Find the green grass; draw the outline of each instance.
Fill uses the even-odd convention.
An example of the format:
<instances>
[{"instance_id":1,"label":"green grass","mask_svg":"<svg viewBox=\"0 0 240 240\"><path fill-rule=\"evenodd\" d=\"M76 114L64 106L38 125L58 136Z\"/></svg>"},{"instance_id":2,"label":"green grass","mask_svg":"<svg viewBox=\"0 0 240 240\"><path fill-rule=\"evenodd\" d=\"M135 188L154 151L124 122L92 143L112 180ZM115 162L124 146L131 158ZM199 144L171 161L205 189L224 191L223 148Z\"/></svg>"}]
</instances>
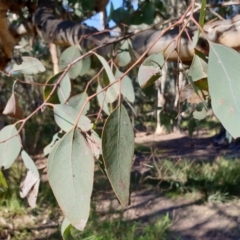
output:
<instances>
[{"instance_id":1,"label":"green grass","mask_svg":"<svg viewBox=\"0 0 240 240\"><path fill-rule=\"evenodd\" d=\"M92 212L91 216L85 229L82 233L78 231L72 231L72 234L76 240L136 240L134 239L143 240L163 240L167 239L168 234L168 230L171 225L171 220L168 214L163 217L158 219L155 223L151 224L147 223L133 222L124 221L120 219L112 220L113 221L107 220L103 221L99 220L99 216L94 212Z\"/></svg>"},{"instance_id":2,"label":"green grass","mask_svg":"<svg viewBox=\"0 0 240 240\"><path fill-rule=\"evenodd\" d=\"M143 179L143 182L152 184L160 190L169 194L177 194L193 192L197 192L202 194L206 200L213 201L219 201L224 202L236 196L240 196L240 159L226 159L222 158L212 162L198 162L186 160L175 161L171 160L160 160L156 161L148 176Z\"/></svg>"}]
</instances>

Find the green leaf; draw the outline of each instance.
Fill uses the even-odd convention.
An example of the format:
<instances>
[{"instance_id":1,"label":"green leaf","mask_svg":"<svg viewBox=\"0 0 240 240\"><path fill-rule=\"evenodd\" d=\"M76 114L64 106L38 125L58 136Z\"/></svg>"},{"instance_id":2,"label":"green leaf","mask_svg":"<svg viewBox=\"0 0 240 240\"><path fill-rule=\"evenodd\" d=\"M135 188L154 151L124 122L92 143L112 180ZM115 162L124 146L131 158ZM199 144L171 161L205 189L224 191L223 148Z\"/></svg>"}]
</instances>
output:
<instances>
[{"instance_id":1,"label":"green leaf","mask_svg":"<svg viewBox=\"0 0 240 240\"><path fill-rule=\"evenodd\" d=\"M68 72L61 81L58 88L57 89L58 99L59 97L60 103L66 103L66 102L68 99L70 97L72 88L71 83Z\"/></svg>"},{"instance_id":2,"label":"green leaf","mask_svg":"<svg viewBox=\"0 0 240 240\"><path fill-rule=\"evenodd\" d=\"M105 91L101 92L99 91L102 91L102 87L99 85L98 84L97 91L98 92L100 92L97 96L98 103L101 108L102 106L103 111L108 115L110 114L106 98L105 94L107 93Z\"/></svg>"},{"instance_id":3,"label":"green leaf","mask_svg":"<svg viewBox=\"0 0 240 240\"><path fill-rule=\"evenodd\" d=\"M19 64L14 63L13 67L11 71L11 74L17 74L19 73L29 75L35 75L39 73L44 72L46 70L42 63L36 58L30 57L22 57L23 61L22 64L18 65Z\"/></svg>"},{"instance_id":4,"label":"green leaf","mask_svg":"<svg viewBox=\"0 0 240 240\"><path fill-rule=\"evenodd\" d=\"M62 80L60 84L60 87L57 87L56 91L55 91L47 102L49 103L56 104L61 103L59 102L64 103L66 99L68 99L71 93L71 84L68 73L66 73ZM63 71L62 71L49 78L46 82L46 84L53 84L57 83L57 82L62 75L63 73ZM50 94L54 86L45 86L43 90L43 96L45 102L46 100ZM60 89L61 87L61 91ZM64 93L64 97L63 95Z\"/></svg>"},{"instance_id":5,"label":"green leaf","mask_svg":"<svg viewBox=\"0 0 240 240\"><path fill-rule=\"evenodd\" d=\"M19 136L15 127L15 125L9 125L5 127L0 131L0 169L5 169L9 168L17 157L21 149L21 141Z\"/></svg>"},{"instance_id":6,"label":"green leaf","mask_svg":"<svg viewBox=\"0 0 240 240\"><path fill-rule=\"evenodd\" d=\"M79 75L82 76L84 76L88 71L89 73L89 71L91 67L91 58L89 57L87 57L83 59L82 62L82 66L81 71Z\"/></svg>"},{"instance_id":7,"label":"green leaf","mask_svg":"<svg viewBox=\"0 0 240 240\"><path fill-rule=\"evenodd\" d=\"M202 120L202 119L206 118L207 114L207 112L204 107L203 107L201 111L194 111L193 113L193 117L198 120Z\"/></svg>"},{"instance_id":8,"label":"green leaf","mask_svg":"<svg viewBox=\"0 0 240 240\"><path fill-rule=\"evenodd\" d=\"M59 61L59 66L60 70L62 70L64 69L70 64L74 61L81 56L80 50L79 50L77 46L72 46L68 48L61 54ZM74 79L78 77L80 75L82 68L82 61L79 61L76 63L70 68L68 73L69 73L70 78Z\"/></svg>"},{"instance_id":9,"label":"green leaf","mask_svg":"<svg viewBox=\"0 0 240 240\"><path fill-rule=\"evenodd\" d=\"M54 105L54 117L57 124L60 128L66 132L70 131L73 127L76 121L77 121L78 113L74 108L68 105L64 104L56 104L58 105ZM91 123L90 119L83 115L79 118L78 127L83 131L88 131L92 128L93 124Z\"/></svg>"},{"instance_id":10,"label":"green leaf","mask_svg":"<svg viewBox=\"0 0 240 240\"><path fill-rule=\"evenodd\" d=\"M79 112L82 108L84 104L88 97L87 93L85 92L78 94L74 96L69 99L68 104L74 108L75 110ZM85 115L86 115L87 112L90 108L90 104L89 101L83 110L82 114Z\"/></svg>"},{"instance_id":11,"label":"green leaf","mask_svg":"<svg viewBox=\"0 0 240 240\"><path fill-rule=\"evenodd\" d=\"M44 156L50 155L49 154L52 150L56 142L60 139L59 134L60 133L56 133L56 135L55 133L52 139L51 143L46 146L43 151L44 152Z\"/></svg>"},{"instance_id":12,"label":"green leaf","mask_svg":"<svg viewBox=\"0 0 240 240\"><path fill-rule=\"evenodd\" d=\"M135 95L133 85L131 79L126 75L125 75L122 80L121 85L121 92L122 94L128 101L133 103L135 100ZM118 68L117 69L115 74L115 78L117 79L120 78L123 74L124 73L120 72Z\"/></svg>"},{"instance_id":13,"label":"green leaf","mask_svg":"<svg viewBox=\"0 0 240 240\"><path fill-rule=\"evenodd\" d=\"M29 170L34 174L36 178L40 178L38 170L34 162L30 156L23 150L21 153L21 156L23 160L25 167Z\"/></svg>"},{"instance_id":14,"label":"green leaf","mask_svg":"<svg viewBox=\"0 0 240 240\"><path fill-rule=\"evenodd\" d=\"M120 84L116 83L114 84L108 88L107 93L107 100L109 103L113 103L117 98L119 94L119 85ZM112 83L116 81L116 80L110 67L105 59L101 56L95 53L95 54L98 58L102 64L105 70L108 77L109 83Z\"/></svg>"},{"instance_id":15,"label":"green leaf","mask_svg":"<svg viewBox=\"0 0 240 240\"><path fill-rule=\"evenodd\" d=\"M6 180L1 170L0 171L0 191L5 191L8 187Z\"/></svg>"},{"instance_id":16,"label":"green leaf","mask_svg":"<svg viewBox=\"0 0 240 240\"><path fill-rule=\"evenodd\" d=\"M206 79L207 77L207 70L208 66L206 62L198 56L196 55L195 54L191 65L189 69L188 75L191 76L192 80L192 81L196 81L202 79Z\"/></svg>"},{"instance_id":17,"label":"green leaf","mask_svg":"<svg viewBox=\"0 0 240 240\"><path fill-rule=\"evenodd\" d=\"M223 45L217 44L211 42L210 46L208 76L209 94L210 92L212 107L214 112L217 117L229 133L235 138L240 137L239 118L240 120L240 83L239 79L240 73L240 57L239 53L232 49Z\"/></svg>"},{"instance_id":18,"label":"green leaf","mask_svg":"<svg viewBox=\"0 0 240 240\"><path fill-rule=\"evenodd\" d=\"M70 222L69 222L67 218L66 217L62 223L61 228L61 233L64 240L74 240L73 236L71 234L71 230L72 226Z\"/></svg>"},{"instance_id":19,"label":"green leaf","mask_svg":"<svg viewBox=\"0 0 240 240\"><path fill-rule=\"evenodd\" d=\"M128 65L131 61L131 56L129 52L129 45L132 44L128 41L130 40L125 40L121 42L121 45L116 56L115 61L119 67L123 67Z\"/></svg>"},{"instance_id":20,"label":"green leaf","mask_svg":"<svg viewBox=\"0 0 240 240\"><path fill-rule=\"evenodd\" d=\"M158 53L160 54L153 54L144 60L144 61L141 65L138 72L138 81L141 88L145 88L149 86L155 82L155 81L161 77L161 68L163 67L164 63L164 58L162 53Z\"/></svg>"},{"instance_id":21,"label":"green leaf","mask_svg":"<svg viewBox=\"0 0 240 240\"><path fill-rule=\"evenodd\" d=\"M117 24L120 23L124 23L126 24L130 21L126 21L126 19L129 19L129 12L123 8L121 7L116 9L112 12L111 16L113 21Z\"/></svg>"},{"instance_id":22,"label":"green leaf","mask_svg":"<svg viewBox=\"0 0 240 240\"><path fill-rule=\"evenodd\" d=\"M102 138L102 153L105 166L108 178L110 182L115 193L123 207L127 206L129 202L130 175L132 165L134 149L134 137L132 125L125 107L121 105L114 110L110 115L106 121L103 131Z\"/></svg>"},{"instance_id":23,"label":"green leaf","mask_svg":"<svg viewBox=\"0 0 240 240\"><path fill-rule=\"evenodd\" d=\"M50 185L57 200L65 216L73 226L79 230L83 230L89 217L90 203L93 186L94 164L94 159L92 153L87 144L83 136L78 129L72 129L57 143L48 158L48 177Z\"/></svg>"}]
</instances>

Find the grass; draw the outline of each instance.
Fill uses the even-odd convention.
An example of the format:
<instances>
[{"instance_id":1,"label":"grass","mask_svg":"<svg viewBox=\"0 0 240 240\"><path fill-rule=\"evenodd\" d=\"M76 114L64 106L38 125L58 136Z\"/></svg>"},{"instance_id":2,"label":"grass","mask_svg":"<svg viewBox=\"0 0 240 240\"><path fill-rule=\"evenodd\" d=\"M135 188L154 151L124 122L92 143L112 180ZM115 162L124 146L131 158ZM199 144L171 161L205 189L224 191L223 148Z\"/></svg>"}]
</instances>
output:
<instances>
[{"instance_id":1,"label":"grass","mask_svg":"<svg viewBox=\"0 0 240 240\"><path fill-rule=\"evenodd\" d=\"M60 230L62 219L61 212L50 188L48 183L41 183L38 198L38 207L34 210L29 208L26 200L19 197L19 185L24 176L24 172L21 171L21 165L15 163L8 173L8 182L9 188L4 192L0 192L0 239L7 239L8 235L13 240L41 239L56 240L62 239ZM171 220L168 214L158 219L151 224L145 222L135 221L123 221L121 212L118 218L115 219L103 218L103 214L96 211L95 203L92 203L90 218L84 231L82 232L77 231L72 228L71 233L74 240L82 239L89 240L129 240L133 239L146 240L154 240L156 239L163 240L167 239L168 230L171 225ZM95 190L100 189L106 189L106 178L98 172L96 175L98 179L95 182ZM45 238L47 229L48 228L44 228L44 221L57 223L60 225L54 228ZM110 209L106 215L111 217L115 213L114 209ZM97 201L97 195L93 198ZM2 224L2 218L6 224ZM11 227L5 227L7 223Z\"/></svg>"},{"instance_id":2,"label":"grass","mask_svg":"<svg viewBox=\"0 0 240 240\"><path fill-rule=\"evenodd\" d=\"M147 176L143 180L143 182L155 185L160 190L172 194L172 193L179 194L193 192L197 192L202 194L206 200L213 201L219 201L223 202L240 195L240 159L227 159L221 158L213 162L201 162L186 160L172 161L174 160L154 160L154 165Z\"/></svg>"}]
</instances>

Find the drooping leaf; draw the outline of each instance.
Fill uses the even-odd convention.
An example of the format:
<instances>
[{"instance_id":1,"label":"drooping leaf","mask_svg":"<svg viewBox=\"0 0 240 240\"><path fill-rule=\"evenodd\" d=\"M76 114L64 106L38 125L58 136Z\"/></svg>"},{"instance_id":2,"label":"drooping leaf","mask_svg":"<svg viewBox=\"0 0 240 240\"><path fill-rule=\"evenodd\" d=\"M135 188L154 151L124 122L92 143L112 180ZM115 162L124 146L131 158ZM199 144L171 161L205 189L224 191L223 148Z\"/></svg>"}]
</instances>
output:
<instances>
[{"instance_id":1,"label":"drooping leaf","mask_svg":"<svg viewBox=\"0 0 240 240\"><path fill-rule=\"evenodd\" d=\"M88 97L87 93L85 92L78 94L70 98L68 102L70 106L72 106L75 110L79 112L82 108L84 104ZM82 112L83 115L86 115L87 112L90 108L90 103L88 102L86 106L84 108Z\"/></svg>"},{"instance_id":2,"label":"drooping leaf","mask_svg":"<svg viewBox=\"0 0 240 240\"><path fill-rule=\"evenodd\" d=\"M66 102L70 96L71 94L72 87L70 77L69 79L69 74L67 73L62 80L59 85L57 89L58 99L59 97L60 103L66 103Z\"/></svg>"},{"instance_id":3,"label":"drooping leaf","mask_svg":"<svg viewBox=\"0 0 240 240\"><path fill-rule=\"evenodd\" d=\"M40 179L38 179L38 180L34 185L29 192L27 196L27 200L29 204L29 205L31 208L35 208L36 207L36 203L39 189L40 181Z\"/></svg>"},{"instance_id":4,"label":"drooping leaf","mask_svg":"<svg viewBox=\"0 0 240 240\"><path fill-rule=\"evenodd\" d=\"M22 149L21 156L22 157L25 167L29 170L38 178L40 177L39 174L38 170L34 162L30 156L23 150Z\"/></svg>"},{"instance_id":5,"label":"drooping leaf","mask_svg":"<svg viewBox=\"0 0 240 240\"><path fill-rule=\"evenodd\" d=\"M15 127L15 125L9 125L5 127L0 131L0 169L5 169L9 168L17 157L21 149L21 141L19 136Z\"/></svg>"},{"instance_id":6,"label":"drooping leaf","mask_svg":"<svg viewBox=\"0 0 240 240\"><path fill-rule=\"evenodd\" d=\"M4 114L11 117L19 119L22 119L23 117L23 112L21 108L18 103L18 99L16 95L14 94L16 93L12 93L12 94L5 107L3 113Z\"/></svg>"},{"instance_id":7,"label":"drooping leaf","mask_svg":"<svg viewBox=\"0 0 240 240\"><path fill-rule=\"evenodd\" d=\"M189 76L191 76L191 78L194 82L195 81L202 79L206 79L207 77L207 70L208 66L206 62L201 58L197 55L194 55L194 57L188 73Z\"/></svg>"},{"instance_id":8,"label":"drooping leaf","mask_svg":"<svg viewBox=\"0 0 240 240\"><path fill-rule=\"evenodd\" d=\"M60 128L66 132L73 128L74 125L77 120L78 116L78 112L72 107L68 105L64 104L55 104L53 110L54 108L54 117L57 124ZM82 115L79 120L78 124L77 124L79 128L83 131L89 131L92 127L93 125L88 117Z\"/></svg>"},{"instance_id":9,"label":"drooping leaf","mask_svg":"<svg viewBox=\"0 0 240 240\"><path fill-rule=\"evenodd\" d=\"M43 151L44 152L44 156L45 156L49 155L51 151L53 148L53 147L58 140L60 139L59 134L60 133L56 133L56 135L55 133L52 139L51 143L46 146Z\"/></svg>"},{"instance_id":10,"label":"drooping leaf","mask_svg":"<svg viewBox=\"0 0 240 240\"><path fill-rule=\"evenodd\" d=\"M49 156L48 163L48 179L54 194L65 216L73 226L80 230L83 230L88 219L90 208L90 201L93 187L94 159L92 153L83 136L78 129L71 129L55 146Z\"/></svg>"},{"instance_id":11,"label":"drooping leaf","mask_svg":"<svg viewBox=\"0 0 240 240\"><path fill-rule=\"evenodd\" d=\"M30 191L37 182L39 180L32 171L28 170L27 173L27 174L23 182L21 183L20 188L20 197L23 198L27 196Z\"/></svg>"},{"instance_id":12,"label":"drooping leaf","mask_svg":"<svg viewBox=\"0 0 240 240\"><path fill-rule=\"evenodd\" d=\"M64 103L66 99L68 99L70 95L71 91L71 84L68 73L67 72L61 81L60 86L58 86L54 93L51 96L48 100L47 102L49 103L56 104L61 103L59 102ZM51 77L46 81L46 84L53 84L57 83L57 82L61 76L62 76L63 72L60 72ZM43 90L43 96L45 102L47 98L48 98L54 86L53 85L51 86L45 86ZM64 93L64 97L63 95Z\"/></svg>"},{"instance_id":13,"label":"drooping leaf","mask_svg":"<svg viewBox=\"0 0 240 240\"><path fill-rule=\"evenodd\" d=\"M107 101L106 98L106 92L103 91L102 93L101 90L102 92L102 88L99 84L96 91L101 93L98 93L97 98L99 106L102 107L103 111L108 115L110 114Z\"/></svg>"},{"instance_id":14,"label":"drooping leaf","mask_svg":"<svg viewBox=\"0 0 240 240\"><path fill-rule=\"evenodd\" d=\"M81 54L79 48L76 46L72 46L68 48L61 54L59 61L59 66L60 70L62 70L64 69L75 60L81 56ZM82 61L79 61L76 63L70 68L68 73L69 73L70 78L74 79L78 76L80 75L82 67Z\"/></svg>"},{"instance_id":15,"label":"drooping leaf","mask_svg":"<svg viewBox=\"0 0 240 240\"><path fill-rule=\"evenodd\" d=\"M138 72L138 81L141 88L145 88L152 84L158 79L161 77L161 68L163 67L164 63L164 58L162 53L158 53L160 54L153 54L151 55L147 58L144 61L141 65Z\"/></svg>"},{"instance_id":16,"label":"drooping leaf","mask_svg":"<svg viewBox=\"0 0 240 240\"><path fill-rule=\"evenodd\" d=\"M240 83L239 79L240 73L240 57L239 53L232 49L228 47L218 44L210 42L210 47L209 60L208 75L208 79L209 91L211 99L212 107L215 114L220 121L229 133L235 138L240 137L239 118L240 120Z\"/></svg>"},{"instance_id":17,"label":"drooping leaf","mask_svg":"<svg viewBox=\"0 0 240 240\"><path fill-rule=\"evenodd\" d=\"M103 131L102 138L102 153L106 171L109 180L115 193L123 207L127 206L129 202L130 175L132 164L134 148L134 137L132 125L129 118L128 114L124 106L120 104L110 115L106 121Z\"/></svg>"},{"instance_id":18,"label":"drooping leaf","mask_svg":"<svg viewBox=\"0 0 240 240\"><path fill-rule=\"evenodd\" d=\"M89 57L87 57L83 59L82 62L82 66L81 71L79 75L82 76L83 76L90 70L91 64L91 58Z\"/></svg>"},{"instance_id":19,"label":"drooping leaf","mask_svg":"<svg viewBox=\"0 0 240 240\"><path fill-rule=\"evenodd\" d=\"M42 63L37 59L38 58L24 56L23 58L22 56L23 63L19 65L16 63L15 62L11 71L11 74L16 74L20 73L28 75L35 75L39 73L44 72L46 70Z\"/></svg>"},{"instance_id":20,"label":"drooping leaf","mask_svg":"<svg viewBox=\"0 0 240 240\"><path fill-rule=\"evenodd\" d=\"M92 151L93 155L96 159L98 159L100 154L102 154L101 145L101 140L97 133L93 130L91 129L86 135L86 139Z\"/></svg>"},{"instance_id":21,"label":"drooping leaf","mask_svg":"<svg viewBox=\"0 0 240 240\"><path fill-rule=\"evenodd\" d=\"M119 94L119 85L120 84L116 83L114 84L108 88L107 93L107 100L109 103L113 103L117 98ZM98 58L102 64L104 68L108 78L108 82L111 83L115 82L116 80L112 71L106 60L101 56L95 53L95 54Z\"/></svg>"},{"instance_id":22,"label":"drooping leaf","mask_svg":"<svg viewBox=\"0 0 240 240\"><path fill-rule=\"evenodd\" d=\"M115 61L119 67L123 67L128 65L131 61L131 56L129 50L129 45L132 44L128 41L130 40L125 40L121 42L121 45L115 58Z\"/></svg>"},{"instance_id":23,"label":"drooping leaf","mask_svg":"<svg viewBox=\"0 0 240 240\"><path fill-rule=\"evenodd\" d=\"M122 94L128 101L133 103L135 99L135 94L132 82L130 78L126 75L125 75L122 80L121 85L121 92ZM122 71L121 73L117 67L115 74L116 79L120 78L123 74Z\"/></svg>"},{"instance_id":24,"label":"drooping leaf","mask_svg":"<svg viewBox=\"0 0 240 240\"><path fill-rule=\"evenodd\" d=\"M6 180L1 170L0 171L0 191L5 191L8 187Z\"/></svg>"},{"instance_id":25,"label":"drooping leaf","mask_svg":"<svg viewBox=\"0 0 240 240\"><path fill-rule=\"evenodd\" d=\"M74 240L72 236L70 231L71 227L72 227L70 222L69 222L67 218L66 217L62 223L61 228L61 233L64 240Z\"/></svg>"}]
</instances>

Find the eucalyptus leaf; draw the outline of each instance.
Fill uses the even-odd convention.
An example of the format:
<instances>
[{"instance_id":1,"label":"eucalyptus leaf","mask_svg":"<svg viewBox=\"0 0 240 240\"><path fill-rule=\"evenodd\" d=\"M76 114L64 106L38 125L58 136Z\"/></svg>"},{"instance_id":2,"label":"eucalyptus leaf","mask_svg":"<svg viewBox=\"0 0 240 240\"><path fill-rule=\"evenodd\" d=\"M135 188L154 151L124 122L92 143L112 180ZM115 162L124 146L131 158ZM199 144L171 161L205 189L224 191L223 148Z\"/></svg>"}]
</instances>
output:
<instances>
[{"instance_id":1,"label":"eucalyptus leaf","mask_svg":"<svg viewBox=\"0 0 240 240\"><path fill-rule=\"evenodd\" d=\"M235 138L240 137L239 118L240 120L240 83L239 79L240 73L240 56L238 52L228 47L218 44L210 42L210 47L209 60L208 75L208 79L209 91L211 99L212 107L215 114L220 121L229 133Z\"/></svg>"},{"instance_id":2,"label":"eucalyptus leaf","mask_svg":"<svg viewBox=\"0 0 240 240\"><path fill-rule=\"evenodd\" d=\"M104 91L102 91L102 87L99 85L98 84L97 91L98 92L100 93L97 94L97 98L99 106L102 107L103 111L108 115L110 114L107 101L106 98L106 92Z\"/></svg>"},{"instance_id":3,"label":"eucalyptus leaf","mask_svg":"<svg viewBox=\"0 0 240 240\"><path fill-rule=\"evenodd\" d=\"M80 132L79 129L73 129L64 135L64 136L54 147L48 158L48 177L50 185L57 200L65 216L72 225L79 230L83 230L88 220L90 208L90 203L93 186L94 164L94 159L91 150L88 146L84 137Z\"/></svg>"},{"instance_id":4,"label":"eucalyptus leaf","mask_svg":"<svg viewBox=\"0 0 240 240\"><path fill-rule=\"evenodd\" d=\"M9 126L5 126L0 132L0 169L6 169L10 167L12 167L11 166L17 157L20 152L22 146L21 145L21 141L19 136L15 127L15 125L7 125Z\"/></svg>"},{"instance_id":5,"label":"eucalyptus leaf","mask_svg":"<svg viewBox=\"0 0 240 240\"><path fill-rule=\"evenodd\" d=\"M129 202L130 175L132 165L134 149L134 135L132 125L129 118L128 114L124 106L120 105L111 113L105 123L102 136L102 154L106 172L109 180L115 193L123 207L127 206Z\"/></svg>"},{"instance_id":6,"label":"eucalyptus leaf","mask_svg":"<svg viewBox=\"0 0 240 240\"><path fill-rule=\"evenodd\" d=\"M138 81L141 88L145 88L153 84L156 80L160 78L162 74L161 75L161 70L164 64L164 58L162 53L158 53L160 54L153 54L146 58L142 64L141 65L138 72Z\"/></svg>"},{"instance_id":7,"label":"eucalyptus leaf","mask_svg":"<svg viewBox=\"0 0 240 240\"><path fill-rule=\"evenodd\" d=\"M85 92L78 94L70 98L68 102L70 106L72 106L75 110L79 112L82 108L88 97L87 93ZM82 112L83 115L86 115L87 112L90 108L90 103L88 102L84 108Z\"/></svg>"},{"instance_id":8,"label":"eucalyptus leaf","mask_svg":"<svg viewBox=\"0 0 240 240\"><path fill-rule=\"evenodd\" d=\"M76 46L72 46L68 48L61 54L59 61L59 66L60 70L62 70L64 69L70 64L74 61L81 56L81 53L78 47ZM68 73L69 73L70 78L74 79L78 77L80 75L82 68L82 61L79 61L76 63L70 68Z\"/></svg>"},{"instance_id":9,"label":"eucalyptus leaf","mask_svg":"<svg viewBox=\"0 0 240 240\"><path fill-rule=\"evenodd\" d=\"M57 104L53 106L54 112L54 117L57 124L60 128L66 132L70 131L73 127L78 117L78 111L77 111L72 107L68 105L64 104ZM83 131L89 131L92 127L93 125L88 117L82 115L79 120L78 124L77 124L79 128Z\"/></svg>"},{"instance_id":10,"label":"eucalyptus leaf","mask_svg":"<svg viewBox=\"0 0 240 240\"><path fill-rule=\"evenodd\" d=\"M133 103L135 100L135 94L132 82L130 78L126 75L122 78L121 87L121 93L129 102ZM116 79L120 78L123 74L124 73L120 72L118 68L117 69L115 73L115 75Z\"/></svg>"},{"instance_id":11,"label":"eucalyptus leaf","mask_svg":"<svg viewBox=\"0 0 240 240\"><path fill-rule=\"evenodd\" d=\"M43 72L46 70L42 63L36 58L32 57L23 56L22 59L23 60L22 64L18 65L20 64L14 63L14 64L11 71L11 74L17 74L19 73L29 75L35 75L39 73Z\"/></svg>"}]
</instances>

